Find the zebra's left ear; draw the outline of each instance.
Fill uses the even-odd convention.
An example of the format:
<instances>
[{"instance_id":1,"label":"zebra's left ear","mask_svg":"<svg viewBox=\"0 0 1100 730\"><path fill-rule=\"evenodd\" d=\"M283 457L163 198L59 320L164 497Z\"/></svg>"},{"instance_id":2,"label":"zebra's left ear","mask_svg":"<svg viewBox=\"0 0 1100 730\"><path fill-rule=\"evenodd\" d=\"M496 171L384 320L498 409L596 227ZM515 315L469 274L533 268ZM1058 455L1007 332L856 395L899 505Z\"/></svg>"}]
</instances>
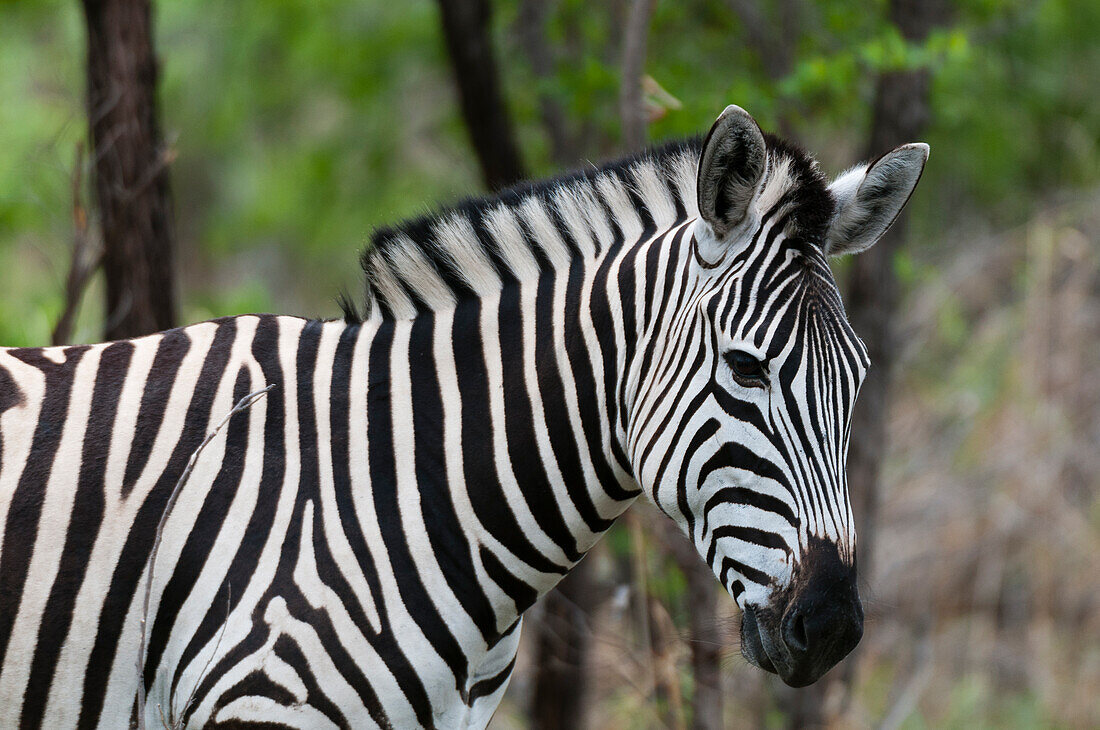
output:
<instances>
[{"instance_id":1,"label":"zebra's left ear","mask_svg":"<svg viewBox=\"0 0 1100 730\"><path fill-rule=\"evenodd\" d=\"M729 105L714 123L703 143L698 170L697 199L700 215L717 241L723 241L749 214L752 201L756 194L767 165L767 149L763 134L754 119L741 106Z\"/></svg>"},{"instance_id":2,"label":"zebra's left ear","mask_svg":"<svg viewBox=\"0 0 1100 730\"><path fill-rule=\"evenodd\" d=\"M929 146L923 143L911 143L894 149L867 166L857 166L840 175L829 187L836 204L836 210L825 237L824 252L831 256L858 253L874 245L892 225L910 198L920 178L929 154Z\"/></svg>"}]
</instances>

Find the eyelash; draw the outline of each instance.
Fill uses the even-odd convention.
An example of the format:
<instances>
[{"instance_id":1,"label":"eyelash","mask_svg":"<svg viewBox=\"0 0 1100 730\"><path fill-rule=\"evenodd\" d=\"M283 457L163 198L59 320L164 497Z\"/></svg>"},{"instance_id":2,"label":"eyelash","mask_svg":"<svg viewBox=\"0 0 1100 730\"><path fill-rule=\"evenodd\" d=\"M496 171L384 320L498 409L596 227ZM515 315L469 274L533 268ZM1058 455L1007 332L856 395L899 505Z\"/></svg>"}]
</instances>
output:
<instances>
[{"instance_id":1,"label":"eyelash","mask_svg":"<svg viewBox=\"0 0 1100 730\"><path fill-rule=\"evenodd\" d=\"M766 387L767 379L767 372L766 363L750 353L739 350L731 350L724 355L725 359L736 382L745 387L756 387L761 388Z\"/></svg>"}]
</instances>

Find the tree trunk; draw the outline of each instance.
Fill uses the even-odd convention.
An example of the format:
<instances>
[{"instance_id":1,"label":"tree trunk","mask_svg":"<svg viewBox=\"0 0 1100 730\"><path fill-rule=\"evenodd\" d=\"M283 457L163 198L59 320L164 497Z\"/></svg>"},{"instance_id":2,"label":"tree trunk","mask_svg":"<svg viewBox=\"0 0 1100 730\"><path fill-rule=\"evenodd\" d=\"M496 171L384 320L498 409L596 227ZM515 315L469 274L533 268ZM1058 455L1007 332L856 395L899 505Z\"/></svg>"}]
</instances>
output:
<instances>
[{"instance_id":1,"label":"tree trunk","mask_svg":"<svg viewBox=\"0 0 1100 730\"><path fill-rule=\"evenodd\" d=\"M149 0L83 0L88 42L87 101L93 152L95 185L103 235L103 266L106 282L107 317L106 339L128 338L174 327L176 320L175 287L173 272L173 219L167 167L170 159L161 139L156 98L157 66L153 46Z\"/></svg>"},{"instance_id":2,"label":"tree trunk","mask_svg":"<svg viewBox=\"0 0 1100 730\"><path fill-rule=\"evenodd\" d=\"M647 52L647 44L649 27L656 0L633 0L627 18L622 41L621 63L620 114L624 148L629 152L634 152L645 146L647 119L643 96L642 82Z\"/></svg>"},{"instance_id":3,"label":"tree trunk","mask_svg":"<svg viewBox=\"0 0 1100 730\"><path fill-rule=\"evenodd\" d=\"M591 640L591 629L588 618L595 605L591 559L581 561L543 600L543 611L537 626L537 652L535 684L530 710L531 730L577 730L586 726L589 647Z\"/></svg>"},{"instance_id":4,"label":"tree trunk","mask_svg":"<svg viewBox=\"0 0 1100 730\"><path fill-rule=\"evenodd\" d=\"M454 72L459 94L460 107L488 189L498 190L511 186L525 177L509 114L502 93L494 55L490 30L491 7L488 0L439 0L444 37Z\"/></svg>"}]
</instances>

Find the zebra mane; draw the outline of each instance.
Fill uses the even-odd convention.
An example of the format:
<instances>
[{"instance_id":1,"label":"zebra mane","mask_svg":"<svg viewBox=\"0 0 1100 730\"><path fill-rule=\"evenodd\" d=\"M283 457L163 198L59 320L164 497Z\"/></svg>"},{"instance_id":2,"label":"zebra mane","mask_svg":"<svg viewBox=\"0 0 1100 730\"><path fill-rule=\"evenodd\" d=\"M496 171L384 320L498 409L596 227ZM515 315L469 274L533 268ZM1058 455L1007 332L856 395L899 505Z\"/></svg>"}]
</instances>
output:
<instances>
[{"instance_id":1,"label":"zebra mane","mask_svg":"<svg viewBox=\"0 0 1100 730\"><path fill-rule=\"evenodd\" d=\"M396 225L377 229L360 258L366 281L366 311L362 313L344 297L340 302L346 322L356 322L376 314L397 319L413 318L419 312L446 309L465 296L485 296L500 289L504 281L530 280L546 269L567 269L574 258L595 256L614 240L616 231L621 232L625 209L632 209L644 227L666 227L695 214L696 173L701 140L694 138L674 142L599 166L593 166L544 181L525 183L494 195L467 199L454 205Z\"/></svg>"},{"instance_id":2,"label":"zebra mane","mask_svg":"<svg viewBox=\"0 0 1100 730\"><path fill-rule=\"evenodd\" d=\"M529 281L548 269L566 270L576 257L593 258L632 226L635 231L664 229L697 214L696 180L701 138L691 138L652 148L634 156L590 167L547 180L522 184L495 195L472 198L397 225L377 229L359 259L365 275L366 304L363 313L345 296L340 299L345 321L353 324L373 316L409 320L421 312L451 309L461 297L484 296L500 290L505 281ZM790 205L799 229L824 229L832 212L832 199L813 160L801 150L773 136L765 135L769 147L783 163L762 194Z\"/></svg>"}]
</instances>

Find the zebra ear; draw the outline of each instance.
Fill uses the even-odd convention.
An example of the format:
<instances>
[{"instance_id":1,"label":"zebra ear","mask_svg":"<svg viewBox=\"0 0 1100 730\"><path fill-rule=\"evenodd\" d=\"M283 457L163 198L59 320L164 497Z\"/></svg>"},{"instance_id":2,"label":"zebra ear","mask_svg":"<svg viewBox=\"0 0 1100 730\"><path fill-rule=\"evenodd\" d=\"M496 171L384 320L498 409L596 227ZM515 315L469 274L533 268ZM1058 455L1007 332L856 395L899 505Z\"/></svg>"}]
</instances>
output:
<instances>
[{"instance_id":1,"label":"zebra ear","mask_svg":"<svg viewBox=\"0 0 1100 730\"><path fill-rule=\"evenodd\" d=\"M745 219L766 167L767 153L764 137L755 120L739 106L730 105L720 115L705 138L699 162L697 192L699 211L702 219L708 224L715 239L722 240Z\"/></svg>"},{"instance_id":2,"label":"zebra ear","mask_svg":"<svg viewBox=\"0 0 1100 730\"><path fill-rule=\"evenodd\" d=\"M857 166L840 175L829 187L836 204L835 212L825 237L824 252L831 256L858 253L874 245L892 225L910 198L920 178L929 154L929 146L923 143L910 143L896 148L869 165Z\"/></svg>"}]
</instances>

